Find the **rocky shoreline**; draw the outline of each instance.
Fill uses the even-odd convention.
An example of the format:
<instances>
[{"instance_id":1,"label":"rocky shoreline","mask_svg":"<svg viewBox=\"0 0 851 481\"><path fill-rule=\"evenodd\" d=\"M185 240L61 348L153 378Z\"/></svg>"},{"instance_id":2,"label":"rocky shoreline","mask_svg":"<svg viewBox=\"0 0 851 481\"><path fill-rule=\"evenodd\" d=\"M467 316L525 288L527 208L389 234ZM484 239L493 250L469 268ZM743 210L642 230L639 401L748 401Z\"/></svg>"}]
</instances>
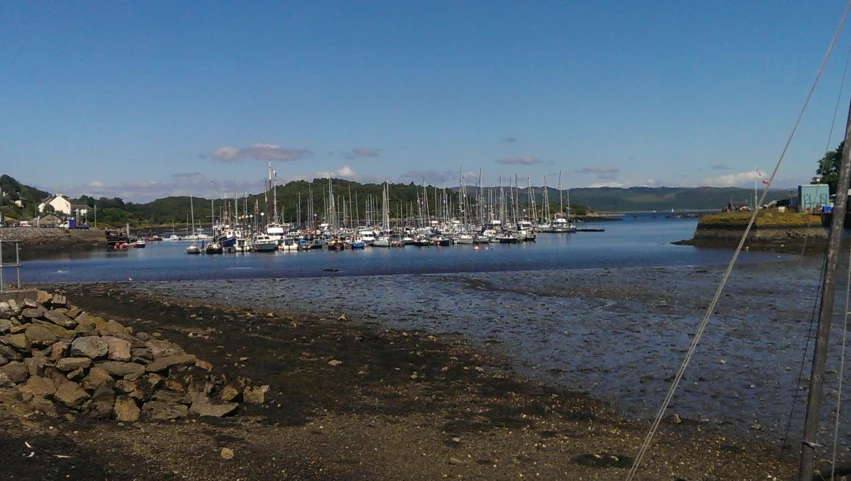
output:
<instances>
[{"instance_id":1,"label":"rocky shoreline","mask_svg":"<svg viewBox=\"0 0 851 481\"><path fill-rule=\"evenodd\" d=\"M51 310L80 321L73 331L86 332L89 316L100 317L102 328L122 326L131 337L131 362L145 365L145 374L135 380L114 379L114 386L140 381L150 373L141 357L133 362L132 346L163 338L215 366L214 377L249 378L269 386L260 404L244 402L228 416L217 418L189 416L160 421L142 413L137 421L121 421L114 410L103 416L88 416L94 401L85 399L76 411L49 393L37 405L53 404L61 414L55 417L37 410L18 387L7 387L0 408L0 446L0 460L17 479L300 479L345 480L458 478L463 479L615 479L624 477L648 424L627 420L609 405L569 391L549 388L515 377L502 359L475 351L462 339L442 338L423 332L390 330L350 321L344 313L320 319L255 308L231 308L214 304L156 298L121 289L120 285L61 285L49 296L41 294L43 312L22 323L23 308L16 316L19 334L51 322L46 315L65 321ZM662 428L637 480L756 479L791 476L792 463L781 459L773 447L746 446L719 435L709 434L698 424L672 417ZM169 377L196 394L183 380L212 374L190 362L168 366ZM47 357L42 369L56 369L55 361ZM67 307L62 299L75 299L76 307ZM130 395L116 386L116 398ZM213 388L207 397L221 403ZM151 333L147 342L139 338L141 332ZM104 362L98 353L92 364Z\"/></svg>"},{"instance_id":2,"label":"rocky shoreline","mask_svg":"<svg viewBox=\"0 0 851 481\"><path fill-rule=\"evenodd\" d=\"M72 418L77 413L96 419L116 419L120 421L137 421L142 417L152 420L172 420L192 415L221 417L236 410L240 400L262 405L264 388L249 386L245 379L230 380L209 374L213 368L211 364L185 352L178 345L143 332L135 333L113 320L107 321L71 305L65 296L41 291L25 291L0 296L0 364L0 387L16 389L22 400L39 412L55 418L62 411Z\"/></svg>"}]
</instances>

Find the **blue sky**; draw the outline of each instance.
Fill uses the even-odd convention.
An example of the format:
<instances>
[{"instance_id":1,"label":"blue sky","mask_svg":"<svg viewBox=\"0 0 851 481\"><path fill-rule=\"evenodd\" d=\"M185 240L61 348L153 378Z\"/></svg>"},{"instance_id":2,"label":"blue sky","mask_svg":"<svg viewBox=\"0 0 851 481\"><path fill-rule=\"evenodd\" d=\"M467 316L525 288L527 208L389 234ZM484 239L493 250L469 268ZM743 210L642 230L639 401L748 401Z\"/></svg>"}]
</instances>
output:
<instances>
[{"instance_id":1,"label":"blue sky","mask_svg":"<svg viewBox=\"0 0 851 481\"><path fill-rule=\"evenodd\" d=\"M480 170L486 186L510 177L555 187L561 171L563 187L609 186L752 186L758 169L764 176L774 167L845 6L840 1L579 1L569 2L392 1L238 2L81 2L0 2L0 172L53 193L118 197L142 202L171 195L217 196L260 192L270 159L279 181L331 176L367 182L427 182L439 185L475 184ZM843 93L837 127L830 128L850 37L844 32L774 185L785 188L809 181L828 143L834 149L841 139L849 96Z\"/></svg>"}]
</instances>

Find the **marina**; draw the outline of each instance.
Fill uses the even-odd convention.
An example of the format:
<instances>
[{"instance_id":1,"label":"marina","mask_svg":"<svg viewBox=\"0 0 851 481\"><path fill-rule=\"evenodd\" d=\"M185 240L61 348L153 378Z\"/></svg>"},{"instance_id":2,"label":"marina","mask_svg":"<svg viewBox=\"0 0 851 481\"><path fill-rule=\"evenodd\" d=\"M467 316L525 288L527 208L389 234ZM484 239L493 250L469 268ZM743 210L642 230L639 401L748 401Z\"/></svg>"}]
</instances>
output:
<instances>
[{"instance_id":1,"label":"marina","mask_svg":"<svg viewBox=\"0 0 851 481\"><path fill-rule=\"evenodd\" d=\"M187 244L196 245L201 253L201 241L150 242L146 249L109 250L78 253L58 253L45 259L28 262L22 274L25 283L81 282L121 282L131 278L137 281L276 278L288 277L361 276L408 274L637 267L719 264L728 261L730 253L728 249L709 249L672 245L674 241L690 238L694 232L697 220L653 218L648 214L634 218L586 225L606 228L605 232L566 234L538 234L536 242L469 244L460 243L445 247L424 247L384 248L372 246L363 249L331 250L325 248L279 251L270 246L268 252L235 252L212 256L208 255L186 256ZM742 257L744 263L778 259L776 254L752 252ZM337 269L330 274L325 268Z\"/></svg>"}]
</instances>

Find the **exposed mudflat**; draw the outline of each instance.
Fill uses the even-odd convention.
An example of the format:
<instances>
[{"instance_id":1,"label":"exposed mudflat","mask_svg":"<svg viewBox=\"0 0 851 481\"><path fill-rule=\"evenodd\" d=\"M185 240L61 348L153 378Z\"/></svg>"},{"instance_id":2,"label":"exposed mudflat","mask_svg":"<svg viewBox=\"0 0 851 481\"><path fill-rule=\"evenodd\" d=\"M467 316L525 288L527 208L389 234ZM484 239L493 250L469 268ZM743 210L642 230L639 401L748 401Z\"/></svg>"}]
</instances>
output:
<instances>
[{"instance_id":1,"label":"exposed mudflat","mask_svg":"<svg viewBox=\"0 0 851 481\"><path fill-rule=\"evenodd\" d=\"M159 296L182 296L244 307L250 306L331 317L344 313L356 323L375 323L383 328L415 329L467 339L475 346L506 357L517 374L548 385L584 392L643 418L654 415L664 397L723 274L723 266L708 268L684 267L422 275L256 280L244 282L215 281L128 283L125 288ZM730 431L776 440L783 438L794 402L804 400L797 388L819 281L819 262L814 257L798 262L763 263L736 267L670 409L682 417ZM828 390L835 388L837 364L829 364ZM791 438L801 431L793 420Z\"/></svg>"}]
</instances>

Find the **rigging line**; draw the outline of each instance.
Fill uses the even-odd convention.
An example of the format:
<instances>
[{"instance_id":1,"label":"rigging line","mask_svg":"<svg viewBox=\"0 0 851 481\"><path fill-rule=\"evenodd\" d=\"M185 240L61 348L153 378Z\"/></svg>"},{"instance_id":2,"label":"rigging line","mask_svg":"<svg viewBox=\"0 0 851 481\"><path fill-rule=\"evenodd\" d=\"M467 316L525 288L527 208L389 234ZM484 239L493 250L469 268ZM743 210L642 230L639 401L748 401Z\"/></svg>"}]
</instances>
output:
<instances>
[{"instance_id":1,"label":"rigging line","mask_svg":"<svg viewBox=\"0 0 851 481\"><path fill-rule=\"evenodd\" d=\"M830 128L828 133L827 144L825 150L826 154L830 149L830 144L835 126L835 124L839 109L841 97L843 92L849 65L849 60L851 60L851 47L850 45L847 53L843 72L840 83L840 87L838 92Z\"/></svg>"},{"instance_id":2,"label":"rigging line","mask_svg":"<svg viewBox=\"0 0 851 481\"><path fill-rule=\"evenodd\" d=\"M631 481L634 477L647 450L656 432L690 361L696 350L698 343L719 300L735 264L759 212L758 206L762 204L785 156L827 63L851 9L851 0L849 0L820 65L812 85L785 144L768 180L768 186L762 193L737 247L725 271L720 284L707 309L703 318L699 324L691 344L666 396L626 478L626 481Z\"/></svg>"},{"instance_id":3,"label":"rigging line","mask_svg":"<svg viewBox=\"0 0 851 481\"><path fill-rule=\"evenodd\" d=\"M821 294L822 282L819 283L814 300L809 327L807 333L805 346L802 353L795 391L791 404L791 409L789 414L781 443L781 450L786 449L791 427L791 424L798 401L799 395L801 392L799 388L805 372L807 356L810 348L810 342L814 337L813 332L816 325L816 321L820 296ZM826 273L827 261L826 256L823 260L819 277L820 282L823 279ZM793 289L793 293L797 289ZM801 256L803 258L803 251Z\"/></svg>"},{"instance_id":4,"label":"rigging line","mask_svg":"<svg viewBox=\"0 0 851 481\"><path fill-rule=\"evenodd\" d=\"M851 309L851 256L849 256L849 263L846 282L846 297L842 341L840 351L840 356L838 374L838 384L837 391L836 412L834 425L832 458L831 465L831 479L835 479L835 471L836 469L839 431L843 384L844 368L848 333L849 315L849 309Z\"/></svg>"}]
</instances>

